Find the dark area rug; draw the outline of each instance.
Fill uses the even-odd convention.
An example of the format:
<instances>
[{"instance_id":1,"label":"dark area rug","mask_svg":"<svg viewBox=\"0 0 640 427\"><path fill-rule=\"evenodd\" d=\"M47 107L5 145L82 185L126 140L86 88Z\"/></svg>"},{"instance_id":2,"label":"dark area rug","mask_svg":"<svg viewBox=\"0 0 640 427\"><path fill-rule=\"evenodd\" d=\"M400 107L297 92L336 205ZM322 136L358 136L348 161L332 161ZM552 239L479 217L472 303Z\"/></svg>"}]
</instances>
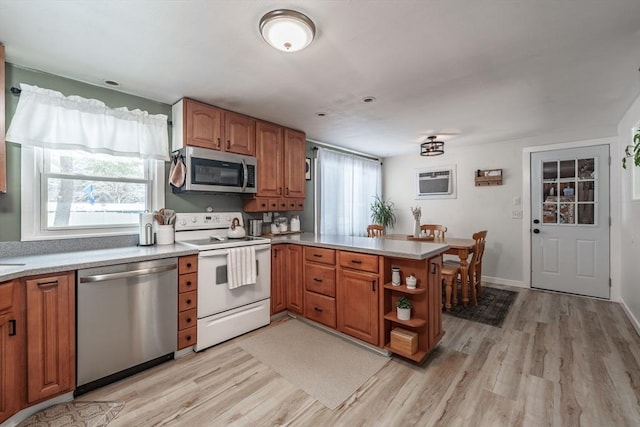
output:
<instances>
[{"instance_id":1,"label":"dark area rug","mask_svg":"<svg viewBox=\"0 0 640 427\"><path fill-rule=\"evenodd\" d=\"M503 322L507 315L511 306L517 297L518 292L482 286L482 296L478 296L478 305L474 306L471 302L465 307L460 304L460 298L458 298L458 305L451 307L450 311L445 313L457 317L497 327L501 327Z\"/></svg>"}]
</instances>

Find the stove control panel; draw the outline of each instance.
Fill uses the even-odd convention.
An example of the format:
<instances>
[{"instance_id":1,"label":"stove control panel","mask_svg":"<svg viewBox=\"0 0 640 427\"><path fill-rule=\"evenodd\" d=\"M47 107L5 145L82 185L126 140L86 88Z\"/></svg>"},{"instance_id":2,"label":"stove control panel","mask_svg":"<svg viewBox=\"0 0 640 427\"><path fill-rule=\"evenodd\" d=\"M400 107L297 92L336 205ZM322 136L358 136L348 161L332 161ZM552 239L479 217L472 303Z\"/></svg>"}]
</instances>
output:
<instances>
[{"instance_id":1,"label":"stove control panel","mask_svg":"<svg viewBox=\"0 0 640 427\"><path fill-rule=\"evenodd\" d=\"M241 212L205 212L203 213L177 213L176 216L175 230L178 231L188 230L211 229L229 228L231 225L234 218L238 218L240 225L243 225L243 218Z\"/></svg>"}]
</instances>

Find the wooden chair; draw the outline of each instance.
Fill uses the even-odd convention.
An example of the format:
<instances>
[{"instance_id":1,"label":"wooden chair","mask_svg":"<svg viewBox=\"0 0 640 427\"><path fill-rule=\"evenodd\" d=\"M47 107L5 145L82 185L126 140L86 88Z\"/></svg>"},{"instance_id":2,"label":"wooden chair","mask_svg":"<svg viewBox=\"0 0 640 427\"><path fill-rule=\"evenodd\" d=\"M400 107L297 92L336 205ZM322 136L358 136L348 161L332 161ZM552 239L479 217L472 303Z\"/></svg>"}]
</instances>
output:
<instances>
[{"instance_id":1,"label":"wooden chair","mask_svg":"<svg viewBox=\"0 0 640 427\"><path fill-rule=\"evenodd\" d=\"M423 224L420 226L421 232L426 232L427 236L430 236L436 238L440 238L445 239L445 232L447 231L447 227L442 225L434 224Z\"/></svg>"},{"instance_id":2,"label":"wooden chair","mask_svg":"<svg viewBox=\"0 0 640 427\"><path fill-rule=\"evenodd\" d=\"M477 295L481 295L482 291L481 283L482 261L486 241L487 229L473 234L473 238L475 241L474 251L472 255L471 261L468 266L469 276L468 282L471 290L472 303L477 306ZM452 268L460 268L460 262L448 260L443 263L443 271L445 266ZM457 290L454 290L454 295L453 300L456 301L456 296Z\"/></svg>"},{"instance_id":3,"label":"wooden chair","mask_svg":"<svg viewBox=\"0 0 640 427\"><path fill-rule=\"evenodd\" d=\"M456 293L451 291L454 289L454 284L457 278L460 273L460 268L453 265L442 264L441 272L442 282L445 289L445 311L449 312L452 304L452 296L453 294L454 303L457 303L457 297ZM457 285L455 288L457 289Z\"/></svg>"},{"instance_id":4,"label":"wooden chair","mask_svg":"<svg viewBox=\"0 0 640 427\"><path fill-rule=\"evenodd\" d=\"M384 226L376 224L372 224L367 227L367 237L380 237L385 234L384 233Z\"/></svg>"}]
</instances>

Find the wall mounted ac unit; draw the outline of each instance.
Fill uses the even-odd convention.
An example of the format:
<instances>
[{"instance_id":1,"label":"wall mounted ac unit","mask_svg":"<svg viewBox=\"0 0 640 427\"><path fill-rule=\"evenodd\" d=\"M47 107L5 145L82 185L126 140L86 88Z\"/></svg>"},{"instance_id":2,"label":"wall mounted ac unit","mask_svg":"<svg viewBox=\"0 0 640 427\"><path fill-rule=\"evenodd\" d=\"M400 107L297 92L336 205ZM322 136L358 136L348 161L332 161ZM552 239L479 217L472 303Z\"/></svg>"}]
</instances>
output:
<instances>
[{"instance_id":1,"label":"wall mounted ac unit","mask_svg":"<svg viewBox=\"0 0 640 427\"><path fill-rule=\"evenodd\" d=\"M415 199L433 199L456 198L456 165L449 166L440 166L425 168L415 169Z\"/></svg>"}]
</instances>

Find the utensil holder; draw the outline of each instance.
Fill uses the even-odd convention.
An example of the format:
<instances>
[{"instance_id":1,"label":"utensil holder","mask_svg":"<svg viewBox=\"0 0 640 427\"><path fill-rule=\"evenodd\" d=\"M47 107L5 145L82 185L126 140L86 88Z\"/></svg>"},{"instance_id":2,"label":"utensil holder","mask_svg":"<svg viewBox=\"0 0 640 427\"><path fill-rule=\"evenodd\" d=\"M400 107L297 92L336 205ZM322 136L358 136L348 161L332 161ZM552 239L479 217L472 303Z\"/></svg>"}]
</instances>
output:
<instances>
[{"instance_id":1,"label":"utensil holder","mask_svg":"<svg viewBox=\"0 0 640 427\"><path fill-rule=\"evenodd\" d=\"M159 245L166 245L174 243L174 230L172 225L157 225L156 236L156 243Z\"/></svg>"}]
</instances>

